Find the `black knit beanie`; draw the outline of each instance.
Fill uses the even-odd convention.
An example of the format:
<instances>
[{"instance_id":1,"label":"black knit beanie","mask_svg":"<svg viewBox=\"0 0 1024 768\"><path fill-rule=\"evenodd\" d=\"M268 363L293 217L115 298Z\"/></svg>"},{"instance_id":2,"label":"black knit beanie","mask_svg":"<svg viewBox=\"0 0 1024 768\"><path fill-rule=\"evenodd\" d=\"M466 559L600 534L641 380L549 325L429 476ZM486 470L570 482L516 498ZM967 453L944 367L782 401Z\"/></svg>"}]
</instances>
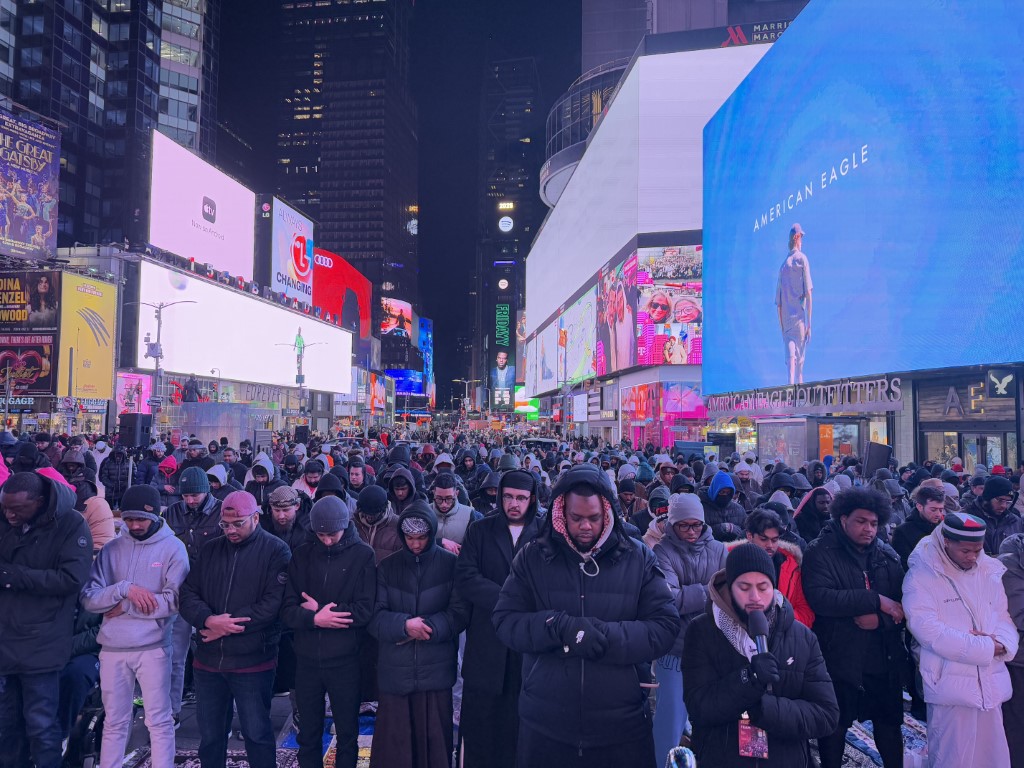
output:
<instances>
[{"instance_id":1,"label":"black knit beanie","mask_svg":"<svg viewBox=\"0 0 1024 768\"><path fill-rule=\"evenodd\" d=\"M771 580L773 586L777 586L776 579L776 571L772 559L764 550L752 543L746 543L732 549L729 553L726 560L726 579L730 586L740 575L751 572L762 573Z\"/></svg>"}]
</instances>

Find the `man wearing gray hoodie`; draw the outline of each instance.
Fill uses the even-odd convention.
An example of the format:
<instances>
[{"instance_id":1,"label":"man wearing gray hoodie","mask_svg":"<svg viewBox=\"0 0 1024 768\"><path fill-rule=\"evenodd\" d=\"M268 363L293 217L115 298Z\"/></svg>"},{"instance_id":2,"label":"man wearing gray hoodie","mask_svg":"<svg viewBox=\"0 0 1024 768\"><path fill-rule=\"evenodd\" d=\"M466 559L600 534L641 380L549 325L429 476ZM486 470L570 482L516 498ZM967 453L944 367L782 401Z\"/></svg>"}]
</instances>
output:
<instances>
[{"instance_id":1,"label":"man wearing gray hoodie","mask_svg":"<svg viewBox=\"0 0 1024 768\"><path fill-rule=\"evenodd\" d=\"M102 548L93 564L90 576L80 595L84 609L105 615L98 634L102 700L106 715L101 752L100 768L121 766L131 726L135 683L139 684L143 694L154 768L172 768L175 756L175 722L170 701L171 663L171 628L178 611L178 592L189 570L189 559L184 545L160 517L160 493L150 485L129 487L122 499L122 518L129 535L115 538Z\"/></svg>"}]
</instances>

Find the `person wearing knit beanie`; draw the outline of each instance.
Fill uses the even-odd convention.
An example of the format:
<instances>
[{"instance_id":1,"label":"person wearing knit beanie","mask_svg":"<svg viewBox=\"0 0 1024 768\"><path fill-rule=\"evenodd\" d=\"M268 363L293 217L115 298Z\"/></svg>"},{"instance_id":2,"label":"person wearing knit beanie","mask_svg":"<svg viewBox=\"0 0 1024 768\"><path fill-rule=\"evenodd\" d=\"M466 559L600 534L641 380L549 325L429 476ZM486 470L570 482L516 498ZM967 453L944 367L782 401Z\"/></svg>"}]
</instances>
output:
<instances>
[{"instance_id":1,"label":"person wearing knit beanie","mask_svg":"<svg viewBox=\"0 0 1024 768\"><path fill-rule=\"evenodd\" d=\"M984 535L984 552L993 557L998 556L1000 547L1003 541L1010 536L1019 533L1024 533L1024 520L1014 506L1017 499L1017 495L1010 480L1004 476L992 475L986 478L980 496L966 495L961 506L962 512L979 517L987 523L987 529Z\"/></svg>"},{"instance_id":2,"label":"person wearing knit beanie","mask_svg":"<svg viewBox=\"0 0 1024 768\"><path fill-rule=\"evenodd\" d=\"M122 498L120 507L122 519L141 518L157 521L162 519L160 515L161 507L161 499L158 489L149 485L136 485L128 488Z\"/></svg>"},{"instance_id":3,"label":"person wearing knit beanie","mask_svg":"<svg viewBox=\"0 0 1024 768\"><path fill-rule=\"evenodd\" d=\"M325 534L329 536L346 531L352 519L348 505L337 496L325 496L314 503L310 512L310 525L314 533L318 535Z\"/></svg>"},{"instance_id":4,"label":"person wearing knit beanie","mask_svg":"<svg viewBox=\"0 0 1024 768\"><path fill-rule=\"evenodd\" d=\"M982 499L987 502L1000 497L1011 497L1013 494L1012 484L1005 476L993 475L985 479L982 495Z\"/></svg>"},{"instance_id":5,"label":"person wearing knit beanie","mask_svg":"<svg viewBox=\"0 0 1024 768\"><path fill-rule=\"evenodd\" d=\"M668 520L670 525L685 521L694 521L705 522L705 511L697 495L692 493L677 493L669 497Z\"/></svg>"},{"instance_id":6,"label":"person wearing knit beanie","mask_svg":"<svg viewBox=\"0 0 1024 768\"><path fill-rule=\"evenodd\" d=\"M771 558L764 550L752 543L744 543L732 549L726 559L726 580L730 586L742 575L748 573L759 573L765 575L776 587L776 568Z\"/></svg>"},{"instance_id":7,"label":"person wearing knit beanie","mask_svg":"<svg viewBox=\"0 0 1024 768\"><path fill-rule=\"evenodd\" d=\"M374 485L364 488L359 494L357 498L357 513L363 516L369 521L374 521L383 516L386 511L388 504L387 492L383 487Z\"/></svg>"},{"instance_id":8,"label":"person wearing knit beanie","mask_svg":"<svg viewBox=\"0 0 1024 768\"><path fill-rule=\"evenodd\" d=\"M210 487L209 480L204 470L198 466L192 466L187 468L182 472L178 482L180 495L203 494L210 492Z\"/></svg>"}]
</instances>

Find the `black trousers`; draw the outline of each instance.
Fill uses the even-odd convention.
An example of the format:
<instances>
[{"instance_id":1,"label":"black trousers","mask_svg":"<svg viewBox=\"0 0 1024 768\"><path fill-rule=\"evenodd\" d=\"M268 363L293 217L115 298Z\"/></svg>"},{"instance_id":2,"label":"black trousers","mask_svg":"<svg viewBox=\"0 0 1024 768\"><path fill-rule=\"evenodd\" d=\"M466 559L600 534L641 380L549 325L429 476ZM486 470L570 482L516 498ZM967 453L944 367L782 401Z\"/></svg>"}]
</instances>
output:
<instances>
[{"instance_id":1,"label":"black trousers","mask_svg":"<svg viewBox=\"0 0 1024 768\"><path fill-rule=\"evenodd\" d=\"M463 702L459 732L462 745L462 768L513 768L516 760L518 732L519 728L518 703L521 684L520 666L517 657L507 663L502 692L495 694L482 692L465 685L463 691Z\"/></svg>"},{"instance_id":2,"label":"black trousers","mask_svg":"<svg viewBox=\"0 0 1024 768\"><path fill-rule=\"evenodd\" d=\"M639 740L591 748L584 748L581 755L577 745L554 741L521 722L518 740L517 759L517 768L621 768L625 766L632 768L660 768L656 763L653 730Z\"/></svg>"},{"instance_id":3,"label":"black trousers","mask_svg":"<svg viewBox=\"0 0 1024 768\"><path fill-rule=\"evenodd\" d=\"M902 686L897 678L864 674L861 688L842 681L833 681L840 712L837 729L831 735L817 739L822 768L842 768L846 732L855 720L871 720L876 747L883 761L884 768L903 768L903 740L901 728L903 720Z\"/></svg>"},{"instance_id":4,"label":"black trousers","mask_svg":"<svg viewBox=\"0 0 1024 768\"><path fill-rule=\"evenodd\" d=\"M355 768L358 756L358 722L360 701L359 690L359 658L354 654L351 658L336 662L331 667L320 667L312 660L298 659L295 676L295 692L300 724L297 740L299 746L298 759L300 768L323 768L323 739L325 719L325 693L330 699L337 740L337 751L335 765L339 768Z\"/></svg>"}]
</instances>

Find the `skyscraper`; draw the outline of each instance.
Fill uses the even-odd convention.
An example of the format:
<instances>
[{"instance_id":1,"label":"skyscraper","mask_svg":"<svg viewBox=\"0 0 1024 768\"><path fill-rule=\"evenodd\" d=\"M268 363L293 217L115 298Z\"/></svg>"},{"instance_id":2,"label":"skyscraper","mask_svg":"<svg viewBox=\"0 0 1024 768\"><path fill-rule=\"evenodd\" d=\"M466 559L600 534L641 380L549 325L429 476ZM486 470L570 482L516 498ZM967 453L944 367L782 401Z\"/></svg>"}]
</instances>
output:
<instances>
[{"instance_id":1,"label":"skyscraper","mask_svg":"<svg viewBox=\"0 0 1024 768\"><path fill-rule=\"evenodd\" d=\"M409 46L412 0L377 0L363 3L283 2L283 24L278 69L282 77L276 143L277 191L317 220L319 245L344 256L385 295L392 295L416 303L418 299L418 148L415 107L409 87Z\"/></svg>"},{"instance_id":2,"label":"skyscraper","mask_svg":"<svg viewBox=\"0 0 1024 768\"><path fill-rule=\"evenodd\" d=\"M136 245L146 240L151 132L156 128L207 158L212 158L216 140L217 50L219 0L42 0L30 3L0 0L0 92L22 105L61 124L62 140L58 246L70 246L76 241L90 244L129 241Z\"/></svg>"},{"instance_id":3,"label":"skyscraper","mask_svg":"<svg viewBox=\"0 0 1024 768\"><path fill-rule=\"evenodd\" d=\"M489 62L485 72L481 102L480 181L478 221L479 233L473 281L472 310L472 360L467 362L474 378L483 380L495 356L495 307L498 303L521 307L524 299L523 268L524 258L546 211L537 195L538 175L543 158L544 117L540 109L540 85L535 59L517 58Z\"/></svg>"}]
</instances>

